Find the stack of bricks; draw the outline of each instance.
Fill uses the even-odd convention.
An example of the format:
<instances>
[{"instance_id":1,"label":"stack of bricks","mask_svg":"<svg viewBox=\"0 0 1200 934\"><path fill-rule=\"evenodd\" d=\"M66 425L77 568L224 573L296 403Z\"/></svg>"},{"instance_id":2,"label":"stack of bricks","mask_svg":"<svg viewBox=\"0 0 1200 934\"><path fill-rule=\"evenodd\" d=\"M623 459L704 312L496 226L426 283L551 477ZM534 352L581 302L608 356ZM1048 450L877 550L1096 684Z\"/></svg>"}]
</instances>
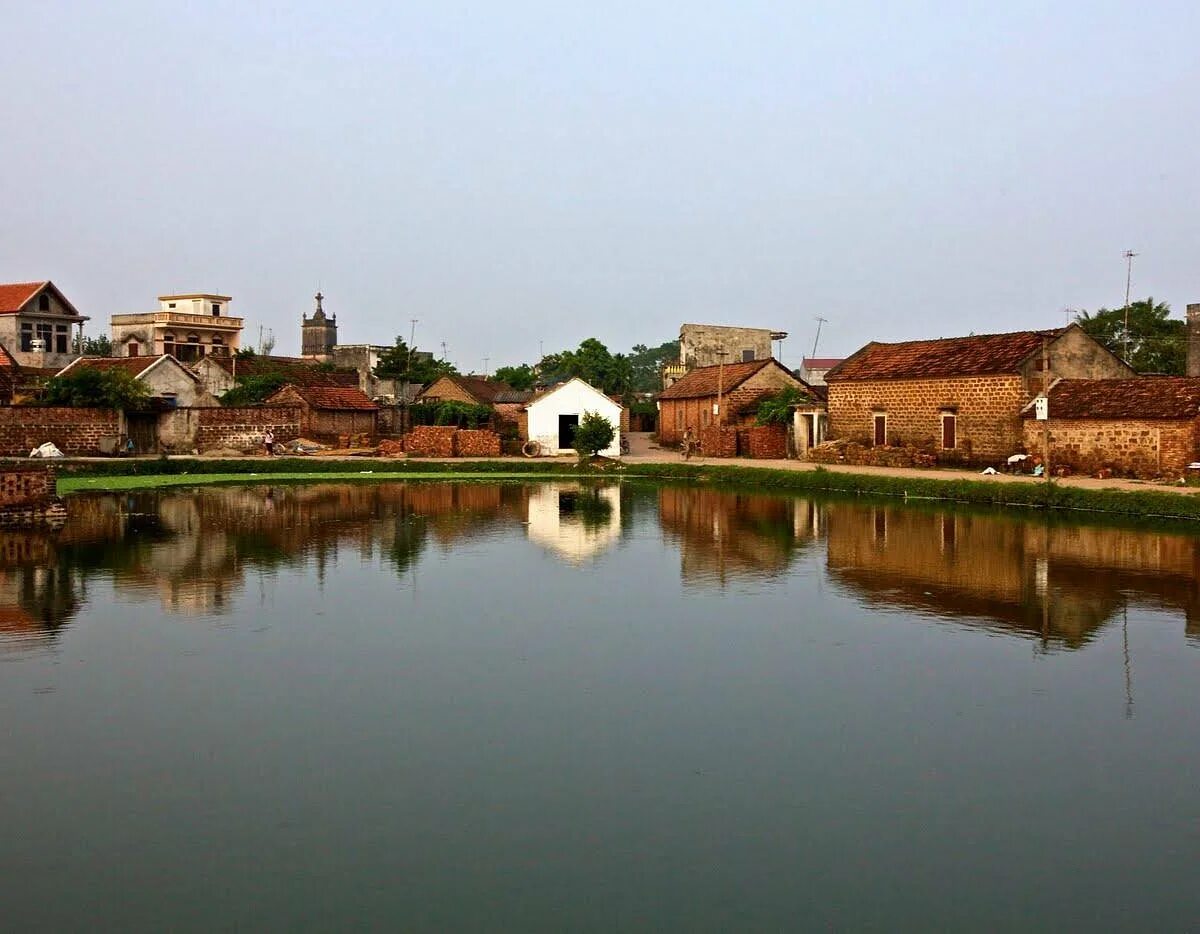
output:
<instances>
[{"instance_id":1,"label":"stack of bricks","mask_svg":"<svg viewBox=\"0 0 1200 934\"><path fill-rule=\"evenodd\" d=\"M247 450L261 446L268 428L274 433L277 445L300 438L301 409L296 406L255 406L251 407L209 407L190 410L198 415L195 443L195 447L202 451L220 448Z\"/></svg>"},{"instance_id":2,"label":"stack of bricks","mask_svg":"<svg viewBox=\"0 0 1200 934\"><path fill-rule=\"evenodd\" d=\"M122 432L120 412L108 409L57 407L6 406L0 408L0 456L26 456L35 448L46 442L54 443L64 454L74 456L97 456L101 454L99 446L101 437L118 435Z\"/></svg>"},{"instance_id":3,"label":"stack of bricks","mask_svg":"<svg viewBox=\"0 0 1200 934\"><path fill-rule=\"evenodd\" d=\"M717 425L711 425L699 431L703 456L708 457L731 458L737 456L737 429L733 427L725 427Z\"/></svg>"},{"instance_id":4,"label":"stack of bricks","mask_svg":"<svg viewBox=\"0 0 1200 934\"><path fill-rule=\"evenodd\" d=\"M411 432L404 436L404 451L410 455L431 457L448 458L455 456L455 446L454 439L457 429L449 426L415 426Z\"/></svg>"},{"instance_id":5,"label":"stack of bricks","mask_svg":"<svg viewBox=\"0 0 1200 934\"><path fill-rule=\"evenodd\" d=\"M501 443L499 435L495 432L484 430L458 430L454 437L454 445L455 455L461 457L499 457L501 453Z\"/></svg>"},{"instance_id":6,"label":"stack of bricks","mask_svg":"<svg viewBox=\"0 0 1200 934\"><path fill-rule=\"evenodd\" d=\"M52 500L56 495L55 473L52 467L39 466L12 468L0 472L0 507L22 506L32 504L41 504Z\"/></svg>"},{"instance_id":7,"label":"stack of bricks","mask_svg":"<svg viewBox=\"0 0 1200 934\"><path fill-rule=\"evenodd\" d=\"M747 438L749 457L759 459L784 459L787 455L787 429L785 425L775 424L755 426L745 430Z\"/></svg>"}]
</instances>

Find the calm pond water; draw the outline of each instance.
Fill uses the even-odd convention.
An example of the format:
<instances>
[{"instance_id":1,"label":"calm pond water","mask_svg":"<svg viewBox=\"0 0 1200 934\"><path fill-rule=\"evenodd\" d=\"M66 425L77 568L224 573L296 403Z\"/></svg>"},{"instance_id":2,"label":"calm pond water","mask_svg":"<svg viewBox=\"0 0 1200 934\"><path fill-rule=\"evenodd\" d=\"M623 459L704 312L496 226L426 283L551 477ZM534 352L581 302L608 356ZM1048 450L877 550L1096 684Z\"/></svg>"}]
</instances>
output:
<instances>
[{"instance_id":1,"label":"calm pond water","mask_svg":"<svg viewBox=\"0 0 1200 934\"><path fill-rule=\"evenodd\" d=\"M7 930L660 929L1178 929L1195 926L1200 897L1194 874L1200 852L1200 537L1005 515L717 492L685 487L418 483L222 489L71 498L69 525L58 534L0 533L0 708L4 719L0 901Z\"/></svg>"}]
</instances>

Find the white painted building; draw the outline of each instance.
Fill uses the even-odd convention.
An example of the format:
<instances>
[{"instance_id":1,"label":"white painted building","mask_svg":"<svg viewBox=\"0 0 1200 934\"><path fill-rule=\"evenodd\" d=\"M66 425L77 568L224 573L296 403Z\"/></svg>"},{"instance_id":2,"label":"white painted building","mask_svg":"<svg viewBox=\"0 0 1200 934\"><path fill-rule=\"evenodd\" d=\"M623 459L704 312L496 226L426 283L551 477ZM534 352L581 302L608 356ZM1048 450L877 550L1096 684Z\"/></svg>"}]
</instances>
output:
<instances>
[{"instance_id":1,"label":"white painted building","mask_svg":"<svg viewBox=\"0 0 1200 934\"><path fill-rule=\"evenodd\" d=\"M577 376L526 404L528 438L540 445L542 454L552 455L576 453L573 446L574 430L585 412L595 412L604 416L614 428L614 437L610 447L599 453L605 457L619 458L622 406Z\"/></svg>"}]
</instances>

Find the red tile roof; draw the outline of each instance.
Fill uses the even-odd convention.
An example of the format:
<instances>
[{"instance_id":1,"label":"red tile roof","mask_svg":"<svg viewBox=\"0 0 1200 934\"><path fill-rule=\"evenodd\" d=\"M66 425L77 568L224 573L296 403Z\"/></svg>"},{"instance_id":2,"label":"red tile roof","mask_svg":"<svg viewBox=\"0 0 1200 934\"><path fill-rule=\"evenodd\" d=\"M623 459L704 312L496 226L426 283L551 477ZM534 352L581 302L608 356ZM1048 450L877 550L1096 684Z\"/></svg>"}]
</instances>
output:
<instances>
[{"instance_id":1,"label":"red tile roof","mask_svg":"<svg viewBox=\"0 0 1200 934\"><path fill-rule=\"evenodd\" d=\"M68 366L71 371L76 371L83 368L102 369L123 369L135 378L166 355L155 356L121 357L81 357Z\"/></svg>"},{"instance_id":2,"label":"red tile roof","mask_svg":"<svg viewBox=\"0 0 1200 934\"><path fill-rule=\"evenodd\" d=\"M1051 419L1193 419L1200 416L1200 379L1183 377L1142 377L1128 379L1100 380L1065 379L1051 385L1049 411ZM1035 416L1031 405L1023 414L1027 419Z\"/></svg>"},{"instance_id":3,"label":"red tile roof","mask_svg":"<svg viewBox=\"0 0 1200 934\"><path fill-rule=\"evenodd\" d=\"M446 375L445 378L453 382L474 398L481 404L488 405L492 404L500 393L511 392L512 388L506 383L481 377L457 375Z\"/></svg>"},{"instance_id":4,"label":"red tile roof","mask_svg":"<svg viewBox=\"0 0 1200 934\"><path fill-rule=\"evenodd\" d=\"M212 356L205 358L227 371L241 377L279 375L288 382L297 385L359 387L359 377L357 371L352 369L330 369L313 361L300 358L254 355L237 358L236 367L232 357Z\"/></svg>"},{"instance_id":5,"label":"red tile roof","mask_svg":"<svg viewBox=\"0 0 1200 934\"><path fill-rule=\"evenodd\" d=\"M13 314L19 312L24 305L39 291L45 286L49 284L48 281L35 282L0 284L0 314Z\"/></svg>"},{"instance_id":6,"label":"red tile roof","mask_svg":"<svg viewBox=\"0 0 1200 934\"><path fill-rule=\"evenodd\" d=\"M953 377L1018 372L1025 361L1040 351L1045 338L1055 339L1066 329L1042 330L894 343L871 342L826 374L826 381Z\"/></svg>"},{"instance_id":7,"label":"red tile roof","mask_svg":"<svg viewBox=\"0 0 1200 934\"><path fill-rule=\"evenodd\" d=\"M844 358L817 358L803 358L802 363L802 367L813 369L826 369L831 368L843 362Z\"/></svg>"},{"instance_id":8,"label":"red tile roof","mask_svg":"<svg viewBox=\"0 0 1200 934\"><path fill-rule=\"evenodd\" d=\"M377 411L379 406L357 387L331 386L299 386L289 383L266 400L273 403L280 395L294 393L304 400L310 407L318 409L339 410Z\"/></svg>"},{"instance_id":9,"label":"red tile roof","mask_svg":"<svg viewBox=\"0 0 1200 934\"><path fill-rule=\"evenodd\" d=\"M719 384L724 392L730 391L769 365L781 366L772 358L761 360L730 363L723 367L717 366L698 367L691 370L659 395L661 400L703 398L717 395Z\"/></svg>"}]
</instances>

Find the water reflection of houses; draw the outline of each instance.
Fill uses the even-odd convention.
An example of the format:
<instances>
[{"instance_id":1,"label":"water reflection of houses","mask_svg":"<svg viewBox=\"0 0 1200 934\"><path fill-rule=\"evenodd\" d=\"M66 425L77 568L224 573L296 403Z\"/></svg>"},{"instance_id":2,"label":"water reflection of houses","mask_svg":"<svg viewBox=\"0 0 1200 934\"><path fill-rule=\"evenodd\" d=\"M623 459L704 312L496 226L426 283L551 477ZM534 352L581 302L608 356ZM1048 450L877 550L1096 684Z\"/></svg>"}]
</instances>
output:
<instances>
[{"instance_id":1,"label":"water reflection of houses","mask_svg":"<svg viewBox=\"0 0 1200 934\"><path fill-rule=\"evenodd\" d=\"M787 570L796 556L798 546L812 542L820 531L821 511L808 500L768 495L735 493L685 487L665 487L659 490L659 510L661 526L665 536L679 542L682 578L687 583L715 583L723 585L731 579L775 577Z\"/></svg>"},{"instance_id":2,"label":"water reflection of houses","mask_svg":"<svg viewBox=\"0 0 1200 934\"><path fill-rule=\"evenodd\" d=\"M613 545L621 535L621 489L616 486L599 486L580 484L541 484L529 493L527 508L528 535L531 540L555 553L570 563L578 565L593 559Z\"/></svg>"},{"instance_id":3,"label":"water reflection of houses","mask_svg":"<svg viewBox=\"0 0 1200 934\"><path fill-rule=\"evenodd\" d=\"M828 568L830 578L871 606L896 607L1025 634L1070 648L1086 644L1103 625L1117 617L1127 603L1185 611L1188 635L1200 633L1200 594L1196 576L1200 568L1200 540L1190 536L1100 527L1065 527L979 515L927 512L910 508L837 504L828 507Z\"/></svg>"}]
</instances>

